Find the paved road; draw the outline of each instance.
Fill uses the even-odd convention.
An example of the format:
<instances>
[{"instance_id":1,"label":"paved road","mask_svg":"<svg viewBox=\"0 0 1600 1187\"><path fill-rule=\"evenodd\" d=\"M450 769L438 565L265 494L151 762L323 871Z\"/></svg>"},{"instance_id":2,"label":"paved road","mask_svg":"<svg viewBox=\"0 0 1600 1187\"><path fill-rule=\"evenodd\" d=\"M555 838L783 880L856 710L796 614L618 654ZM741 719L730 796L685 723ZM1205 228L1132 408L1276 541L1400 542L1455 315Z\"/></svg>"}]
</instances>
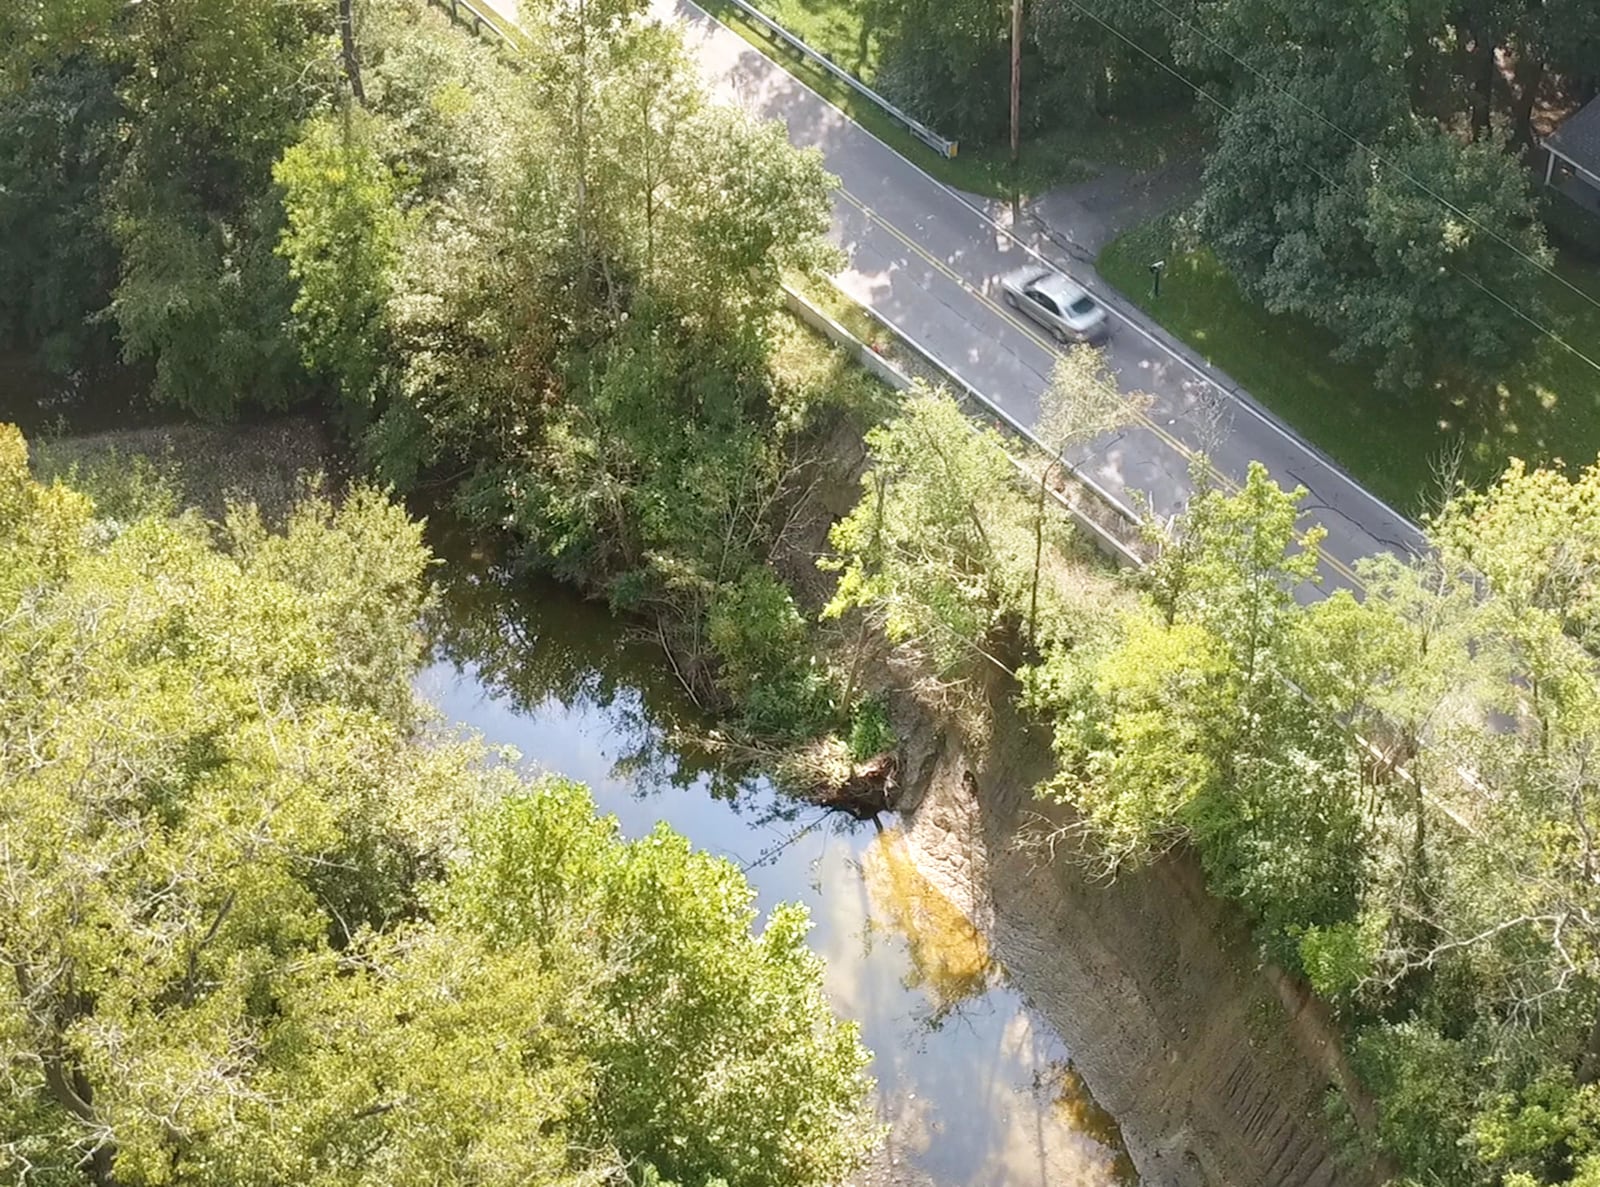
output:
<instances>
[{"instance_id":1,"label":"paved road","mask_svg":"<svg viewBox=\"0 0 1600 1187\"><path fill-rule=\"evenodd\" d=\"M933 179L687 0L652 0L657 16L682 23L688 45L716 93L757 115L783 121L794 144L819 148L828 169L841 180L834 199L833 239L847 253L848 267L836 278L841 288L943 361L951 370L1023 424L1031 426L1059 348L1001 301L998 278L1043 251L1068 272L1082 271L1045 242L1029 242L989 218L976 204ZM1141 497L1161 516L1180 511L1191 490L1190 458L1203 448L1226 479L1241 480L1251 460L1262 460L1280 483L1307 487L1306 517L1325 525L1324 589L1357 585L1351 566L1359 557L1420 546L1415 528L1254 406L1225 375L1214 380L1169 347L1142 315L1112 299L1114 327L1108 359L1124 390L1148 392L1154 401L1139 423L1074 452L1071 459L1127 504ZM495 0L513 18L516 0Z\"/></svg>"}]
</instances>

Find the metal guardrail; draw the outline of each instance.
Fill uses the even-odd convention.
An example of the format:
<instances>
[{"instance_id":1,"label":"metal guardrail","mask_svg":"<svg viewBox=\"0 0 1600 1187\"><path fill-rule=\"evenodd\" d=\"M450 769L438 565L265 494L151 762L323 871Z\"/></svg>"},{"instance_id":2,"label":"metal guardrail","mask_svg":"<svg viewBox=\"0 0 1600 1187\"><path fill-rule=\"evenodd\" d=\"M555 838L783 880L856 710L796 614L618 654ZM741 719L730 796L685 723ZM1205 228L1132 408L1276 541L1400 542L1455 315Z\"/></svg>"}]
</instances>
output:
<instances>
[{"instance_id":1,"label":"metal guardrail","mask_svg":"<svg viewBox=\"0 0 1600 1187\"><path fill-rule=\"evenodd\" d=\"M490 30L507 48L516 48L514 41L501 25L501 18L483 10L472 0L428 0L435 6L447 11L453 20L470 25L474 35L480 36L485 29Z\"/></svg>"},{"instance_id":2,"label":"metal guardrail","mask_svg":"<svg viewBox=\"0 0 1600 1187\"><path fill-rule=\"evenodd\" d=\"M888 101L823 54L814 49L744 0L727 0L747 18L809 61L814 63L873 103L904 125L916 137L942 156L952 159L958 155L958 142L944 138Z\"/></svg>"},{"instance_id":3,"label":"metal guardrail","mask_svg":"<svg viewBox=\"0 0 1600 1187\"><path fill-rule=\"evenodd\" d=\"M857 303L861 309L942 374L965 395L1050 457L1051 449L980 391L965 381L935 355L894 326L872 307ZM1101 550L1125 567L1139 570L1148 564L1145 558L1048 486L1045 491L1079 524L1088 529ZM1059 457L1077 483L1134 526L1141 522L1136 513L1076 466ZM872 350L796 290L785 284L782 289L792 308L795 302L834 328L828 337L851 341L860 350L872 355ZM1425 802L1462 830L1472 835L1477 831L1451 806L1424 788L1421 794ZM1381 749L1342 719L1336 723L1370 758L1384 759ZM1288 689L1316 710L1322 708L1307 691L1285 677L1280 677ZM1043 483L1043 477L1030 474L1022 461L1008 451L1007 455L1024 479ZM1472 770L1457 766L1456 773L1471 785L1481 789L1481 781ZM1414 786L1417 780L1405 766L1396 765L1393 769L1400 778ZM898 372L892 363L879 359L878 364ZM905 385L911 381L901 373Z\"/></svg>"}]
</instances>

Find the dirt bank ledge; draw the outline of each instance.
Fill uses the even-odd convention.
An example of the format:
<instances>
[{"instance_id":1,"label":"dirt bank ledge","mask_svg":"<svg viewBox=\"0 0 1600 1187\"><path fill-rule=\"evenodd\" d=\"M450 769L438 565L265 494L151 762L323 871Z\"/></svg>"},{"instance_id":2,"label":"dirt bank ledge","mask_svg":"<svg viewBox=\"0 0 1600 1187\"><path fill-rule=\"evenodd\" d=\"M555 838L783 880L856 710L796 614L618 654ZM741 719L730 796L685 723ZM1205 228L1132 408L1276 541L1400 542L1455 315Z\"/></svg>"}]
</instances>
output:
<instances>
[{"instance_id":1,"label":"dirt bank ledge","mask_svg":"<svg viewBox=\"0 0 1600 1187\"><path fill-rule=\"evenodd\" d=\"M902 802L910 853L921 871L986 931L1012 982L1071 1048L1075 1065L1097 1100L1116 1117L1145 1187L1370 1187L1383 1177L1371 1168L1349 1168L1336 1161L1322 1112L1326 1089L1342 1065L1319 1014L1282 975L1261 968L1240 921L1205 892L1197 863L1181 855L1108 883L1091 883L1081 868L1061 858L1054 860L1018 840L1071 817L1033 799L1032 789L1050 770L1047 737L1021 720L1004 689L996 691L994 735L982 755L969 755L958 737L926 728L906 733Z\"/></svg>"}]
</instances>

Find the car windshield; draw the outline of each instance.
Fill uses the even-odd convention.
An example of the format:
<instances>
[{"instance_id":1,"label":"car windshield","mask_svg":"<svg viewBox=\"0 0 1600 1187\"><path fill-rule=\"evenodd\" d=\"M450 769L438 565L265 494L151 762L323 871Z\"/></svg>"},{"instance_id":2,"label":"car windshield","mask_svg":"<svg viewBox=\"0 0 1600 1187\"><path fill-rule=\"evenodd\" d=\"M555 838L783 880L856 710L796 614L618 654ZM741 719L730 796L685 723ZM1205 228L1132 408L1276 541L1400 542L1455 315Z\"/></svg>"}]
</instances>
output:
<instances>
[{"instance_id":1,"label":"car windshield","mask_svg":"<svg viewBox=\"0 0 1600 1187\"><path fill-rule=\"evenodd\" d=\"M1069 310L1073 315L1084 316L1094 311L1096 305L1089 297L1083 296L1069 305Z\"/></svg>"}]
</instances>

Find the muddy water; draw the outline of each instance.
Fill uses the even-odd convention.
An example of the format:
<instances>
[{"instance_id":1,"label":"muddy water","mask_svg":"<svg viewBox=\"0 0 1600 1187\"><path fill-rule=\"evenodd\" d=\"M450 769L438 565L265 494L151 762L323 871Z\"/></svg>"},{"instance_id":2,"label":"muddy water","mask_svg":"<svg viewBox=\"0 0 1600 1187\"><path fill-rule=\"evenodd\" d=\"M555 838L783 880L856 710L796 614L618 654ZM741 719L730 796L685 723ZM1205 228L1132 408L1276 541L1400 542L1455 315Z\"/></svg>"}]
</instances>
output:
<instances>
[{"instance_id":1,"label":"muddy water","mask_svg":"<svg viewBox=\"0 0 1600 1187\"><path fill-rule=\"evenodd\" d=\"M873 1059L879 1115L890 1131L883 1153L863 1180L956 1187L1092 1187L1133 1181L1113 1123L1088 1097L1061 1041L1026 1007L972 924L918 874L892 821L880 830L793 804L760 778L732 779L680 739L705 729L662 676L659 651L623 637L603 609L579 603L559 587L522 583L515 599L467 558L457 557L444 570L441 609L432 625L437 651L418 686L448 719L464 722L492 744L514 746L530 769L556 772L589 784L602 810L616 816L625 835L640 836L661 820L746 870L763 913L783 900L804 902L814 918L811 945L827 962L827 988L839 1012L858 1021Z\"/></svg>"}]
</instances>

